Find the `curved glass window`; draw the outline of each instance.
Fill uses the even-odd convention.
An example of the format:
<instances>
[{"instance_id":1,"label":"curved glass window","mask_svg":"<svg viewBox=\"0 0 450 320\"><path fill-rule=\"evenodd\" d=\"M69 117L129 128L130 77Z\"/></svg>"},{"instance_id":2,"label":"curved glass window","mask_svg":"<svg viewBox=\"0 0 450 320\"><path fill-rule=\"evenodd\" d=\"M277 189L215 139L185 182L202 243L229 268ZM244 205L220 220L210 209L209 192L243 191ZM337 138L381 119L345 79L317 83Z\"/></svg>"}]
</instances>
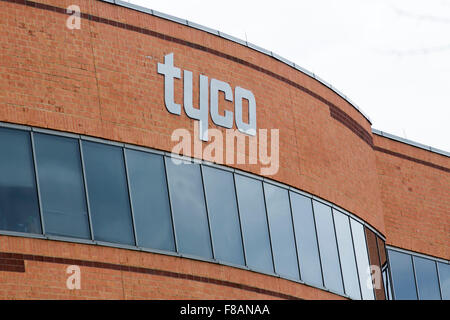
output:
<instances>
[{"instance_id":1,"label":"curved glass window","mask_svg":"<svg viewBox=\"0 0 450 320\"><path fill-rule=\"evenodd\" d=\"M393 294L388 296L389 299L404 300L450 300L450 263L444 262L440 259L396 248L387 248L388 260L390 267L389 271L392 280ZM387 279L389 282L389 274L387 274Z\"/></svg>"},{"instance_id":2,"label":"curved glass window","mask_svg":"<svg viewBox=\"0 0 450 320\"><path fill-rule=\"evenodd\" d=\"M177 244L179 252L206 258L212 258L212 250L210 238L209 226L205 203L200 167L198 164L181 162L180 160L166 158L166 163L169 187L169 192L172 206Z\"/></svg>"},{"instance_id":3,"label":"curved glass window","mask_svg":"<svg viewBox=\"0 0 450 320\"><path fill-rule=\"evenodd\" d=\"M440 284L442 299L445 300L450 300L450 264L445 264L441 262L437 262L438 267Z\"/></svg>"},{"instance_id":4,"label":"curved glass window","mask_svg":"<svg viewBox=\"0 0 450 320\"><path fill-rule=\"evenodd\" d=\"M39 212L39 207L36 184L30 136L29 132L22 131L4 128L0 128L0 148L1 152L0 161L0 229L11 231L29 233L42 233Z\"/></svg>"},{"instance_id":5,"label":"curved glass window","mask_svg":"<svg viewBox=\"0 0 450 320\"><path fill-rule=\"evenodd\" d=\"M270 273L274 273L270 240L267 222L265 205L262 184L262 182L242 175L236 175L235 178L238 201L242 224L244 244L248 266L254 269Z\"/></svg>"},{"instance_id":6,"label":"curved glass window","mask_svg":"<svg viewBox=\"0 0 450 320\"><path fill-rule=\"evenodd\" d=\"M323 286L321 265L317 241L316 230L312 207L311 199L294 192L290 192L293 219L297 245L298 256L301 276L303 281L319 286Z\"/></svg>"},{"instance_id":7,"label":"curved glass window","mask_svg":"<svg viewBox=\"0 0 450 320\"><path fill-rule=\"evenodd\" d=\"M418 296L420 300L439 300L441 299L438 281L438 278L436 266L436 262L431 260L420 257L415 256L413 259L416 276L417 287L418 291Z\"/></svg>"},{"instance_id":8,"label":"curved glass window","mask_svg":"<svg viewBox=\"0 0 450 320\"><path fill-rule=\"evenodd\" d=\"M349 217L336 210L333 210L337 241L341 260L342 272L344 283L345 291L347 295L354 299L361 299L361 295L356 264L356 260L353 248L353 242L351 233Z\"/></svg>"},{"instance_id":9,"label":"curved glass window","mask_svg":"<svg viewBox=\"0 0 450 320\"><path fill-rule=\"evenodd\" d=\"M85 167L87 187L92 218L93 231L95 240L131 245L135 244L133 230L126 176L123 158L123 152L121 148L114 146L106 145L94 142L84 141L82 144Z\"/></svg>"},{"instance_id":10,"label":"curved glass window","mask_svg":"<svg viewBox=\"0 0 450 320\"><path fill-rule=\"evenodd\" d=\"M165 171L163 157L159 155L128 149L125 152L127 165L134 218L135 219L137 244L142 247L170 251L175 251L174 237Z\"/></svg>"},{"instance_id":11,"label":"curved glass window","mask_svg":"<svg viewBox=\"0 0 450 320\"><path fill-rule=\"evenodd\" d=\"M106 245L171 254L247 268L254 271L272 274L294 281L298 281L356 299L375 299L374 291L370 284L369 263L382 267L384 283L389 283L388 265L383 241L361 223L353 219L350 214L300 191L260 177L202 162L195 163L178 160L153 150L74 135L53 133L49 130L0 127L0 233L43 234L53 239L71 237L73 241L99 243ZM435 278L430 288L429 265L415 260L418 283L427 283L428 287L419 288L419 295L434 297L436 293ZM448 298L448 265L438 264L441 295ZM376 299L383 299L384 295L377 294Z\"/></svg>"},{"instance_id":12,"label":"curved glass window","mask_svg":"<svg viewBox=\"0 0 450 320\"><path fill-rule=\"evenodd\" d=\"M211 225L211 230L215 256L217 260L231 263L239 265L245 265L239 216L237 206L236 194L233 174L230 172L206 166L202 168L204 182L206 199L208 204L208 209Z\"/></svg>"},{"instance_id":13,"label":"curved glass window","mask_svg":"<svg viewBox=\"0 0 450 320\"><path fill-rule=\"evenodd\" d=\"M413 266L412 262L412 258L410 255L395 251L389 250L389 257L391 268L391 272L395 299L402 300L417 300L417 296Z\"/></svg>"},{"instance_id":14,"label":"curved glass window","mask_svg":"<svg viewBox=\"0 0 450 320\"><path fill-rule=\"evenodd\" d=\"M289 277L295 279L299 279L299 268L298 270L296 247L290 207L288 192L287 190L268 183L264 183L264 188L270 232L274 258L275 270L279 275Z\"/></svg>"},{"instance_id":15,"label":"curved glass window","mask_svg":"<svg viewBox=\"0 0 450 320\"><path fill-rule=\"evenodd\" d=\"M339 293L344 294L343 283L342 281L341 270L335 232L333 221L332 212L330 207L317 201L313 200L314 215L315 215L318 240L324 280L324 283L327 288Z\"/></svg>"},{"instance_id":16,"label":"curved glass window","mask_svg":"<svg viewBox=\"0 0 450 320\"><path fill-rule=\"evenodd\" d=\"M58 137L50 135L36 133L34 136L37 170L40 187L40 191L45 229L46 233L63 236L84 238L87 239L91 238L90 231L82 169L79 145L79 141L75 139L63 137Z\"/></svg>"}]
</instances>

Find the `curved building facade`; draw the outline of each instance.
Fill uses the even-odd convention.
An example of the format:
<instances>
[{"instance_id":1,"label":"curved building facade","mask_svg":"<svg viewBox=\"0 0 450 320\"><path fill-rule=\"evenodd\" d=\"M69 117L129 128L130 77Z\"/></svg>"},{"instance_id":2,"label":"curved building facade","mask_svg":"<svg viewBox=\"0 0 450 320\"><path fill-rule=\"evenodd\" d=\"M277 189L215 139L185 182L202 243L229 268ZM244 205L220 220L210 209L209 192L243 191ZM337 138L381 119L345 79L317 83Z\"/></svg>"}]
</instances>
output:
<instances>
[{"instance_id":1,"label":"curved building facade","mask_svg":"<svg viewBox=\"0 0 450 320\"><path fill-rule=\"evenodd\" d=\"M450 294L450 167L449 154L372 129L369 118L345 96L313 74L271 52L206 27L120 1L80 0L75 7L68 1L25 1L0 0L1 34L0 105L0 298L222 299L448 299Z\"/></svg>"}]
</instances>

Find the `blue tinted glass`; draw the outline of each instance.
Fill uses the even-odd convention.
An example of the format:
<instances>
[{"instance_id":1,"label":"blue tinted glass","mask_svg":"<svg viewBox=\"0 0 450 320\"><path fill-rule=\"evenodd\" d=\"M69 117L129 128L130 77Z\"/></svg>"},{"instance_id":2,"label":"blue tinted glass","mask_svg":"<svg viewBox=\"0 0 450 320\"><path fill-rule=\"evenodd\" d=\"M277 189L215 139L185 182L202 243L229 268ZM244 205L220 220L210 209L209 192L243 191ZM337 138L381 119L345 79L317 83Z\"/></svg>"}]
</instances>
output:
<instances>
[{"instance_id":1,"label":"blue tinted glass","mask_svg":"<svg viewBox=\"0 0 450 320\"><path fill-rule=\"evenodd\" d=\"M350 219L351 230L352 230L353 241L357 263L361 291L362 293L362 298L365 300L373 300L375 299L370 270L368 252L367 250L365 234L363 225L353 219Z\"/></svg>"},{"instance_id":2,"label":"blue tinted glass","mask_svg":"<svg viewBox=\"0 0 450 320\"><path fill-rule=\"evenodd\" d=\"M266 214L262 185L261 181L240 175L235 175L236 187L243 232L244 244L248 266L253 269L271 273L274 272Z\"/></svg>"},{"instance_id":3,"label":"blue tinted glass","mask_svg":"<svg viewBox=\"0 0 450 320\"><path fill-rule=\"evenodd\" d=\"M296 193L290 192L293 219L294 223L295 234L297 245L299 263L302 280L307 283L319 286L323 286L321 268L314 221L312 207L311 199L303 196Z\"/></svg>"},{"instance_id":4,"label":"blue tinted glass","mask_svg":"<svg viewBox=\"0 0 450 320\"><path fill-rule=\"evenodd\" d=\"M356 263L354 252L349 218L345 214L333 209L336 232L341 264L345 290L346 294L355 299L361 299Z\"/></svg>"},{"instance_id":5,"label":"blue tinted glass","mask_svg":"<svg viewBox=\"0 0 450 320\"><path fill-rule=\"evenodd\" d=\"M402 253L396 251L388 250L392 279L393 284L394 296L396 300L417 300L416 288L413 269L412 260L410 255Z\"/></svg>"},{"instance_id":6,"label":"blue tinted glass","mask_svg":"<svg viewBox=\"0 0 450 320\"><path fill-rule=\"evenodd\" d=\"M418 291L418 295L420 300L441 300L440 294L437 271L436 266L436 262L426 259L420 257L414 256L413 258L416 277Z\"/></svg>"},{"instance_id":7,"label":"blue tinted glass","mask_svg":"<svg viewBox=\"0 0 450 320\"><path fill-rule=\"evenodd\" d=\"M90 233L83 178L79 146L78 140L44 134L34 134L37 169L39 180L45 228L45 233L66 236L84 238L91 238Z\"/></svg>"},{"instance_id":8,"label":"blue tinted glass","mask_svg":"<svg viewBox=\"0 0 450 320\"><path fill-rule=\"evenodd\" d=\"M11 231L31 233L41 233L41 227L33 161L29 132L4 128L0 128L0 148L1 152L0 161L0 229Z\"/></svg>"},{"instance_id":9,"label":"blue tinted glass","mask_svg":"<svg viewBox=\"0 0 450 320\"><path fill-rule=\"evenodd\" d=\"M205 185L205 189L209 215L211 224L212 236L214 247L215 259L240 265L245 265L242 243L242 239L236 199L233 175L232 173L203 165L203 177Z\"/></svg>"},{"instance_id":10,"label":"blue tinted glass","mask_svg":"<svg viewBox=\"0 0 450 320\"><path fill-rule=\"evenodd\" d=\"M344 293L337 246L336 241L331 208L328 206L313 200L313 205L317 231L320 254L322 265L325 287L339 293Z\"/></svg>"},{"instance_id":11,"label":"blue tinted glass","mask_svg":"<svg viewBox=\"0 0 450 320\"><path fill-rule=\"evenodd\" d=\"M95 240L134 245L134 239L127 184L123 158L123 153L122 149L118 147L91 142L83 141L82 143L89 200L94 236Z\"/></svg>"},{"instance_id":12,"label":"blue tinted glass","mask_svg":"<svg viewBox=\"0 0 450 320\"><path fill-rule=\"evenodd\" d=\"M443 300L450 300L450 265L439 262L436 264L438 265L439 275L440 285L442 297Z\"/></svg>"},{"instance_id":13,"label":"blue tinted glass","mask_svg":"<svg viewBox=\"0 0 450 320\"><path fill-rule=\"evenodd\" d=\"M271 240L276 272L280 275L296 279L299 279L298 261L296 252L295 241L292 222L288 191L279 187L264 182L264 191L266 199L266 203L270 232Z\"/></svg>"},{"instance_id":14,"label":"blue tinted glass","mask_svg":"<svg viewBox=\"0 0 450 320\"><path fill-rule=\"evenodd\" d=\"M198 164L184 164L186 163L175 164L171 158L166 158L166 163L168 178L170 197L172 206L178 250L180 253L190 254L206 258L212 258L212 253L207 214L206 211L200 168Z\"/></svg>"},{"instance_id":15,"label":"blue tinted glass","mask_svg":"<svg viewBox=\"0 0 450 320\"><path fill-rule=\"evenodd\" d=\"M129 184L135 222L138 245L143 247L162 250L175 251L173 231L163 157L155 154L126 149L126 156L129 179Z\"/></svg>"}]
</instances>

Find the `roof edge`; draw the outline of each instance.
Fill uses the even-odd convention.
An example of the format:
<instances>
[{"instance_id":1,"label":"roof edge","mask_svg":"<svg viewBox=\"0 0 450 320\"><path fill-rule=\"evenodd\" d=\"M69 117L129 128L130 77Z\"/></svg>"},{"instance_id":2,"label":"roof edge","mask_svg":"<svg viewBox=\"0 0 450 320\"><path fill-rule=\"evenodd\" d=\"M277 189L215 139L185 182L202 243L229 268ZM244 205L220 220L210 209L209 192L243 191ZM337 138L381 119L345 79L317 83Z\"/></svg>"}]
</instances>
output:
<instances>
[{"instance_id":1,"label":"roof edge","mask_svg":"<svg viewBox=\"0 0 450 320\"><path fill-rule=\"evenodd\" d=\"M412 140L407 139L379 130L372 128L372 133L389 139L409 145L434 153L448 157L450 157L450 152L449 152L439 149L426 145L417 142Z\"/></svg>"},{"instance_id":2,"label":"roof edge","mask_svg":"<svg viewBox=\"0 0 450 320\"><path fill-rule=\"evenodd\" d=\"M200 30L246 47L271 57L308 76L314 79L331 90L338 95L348 103L355 109L372 125L372 122L368 115L356 104L352 101L344 94L327 82L318 76L306 69L284 58L273 52L260 47L256 45L219 31L196 23L185 19L180 18L138 5L124 1L118 0L98 0L100 1L124 7L151 15L190 27L195 29Z\"/></svg>"}]
</instances>

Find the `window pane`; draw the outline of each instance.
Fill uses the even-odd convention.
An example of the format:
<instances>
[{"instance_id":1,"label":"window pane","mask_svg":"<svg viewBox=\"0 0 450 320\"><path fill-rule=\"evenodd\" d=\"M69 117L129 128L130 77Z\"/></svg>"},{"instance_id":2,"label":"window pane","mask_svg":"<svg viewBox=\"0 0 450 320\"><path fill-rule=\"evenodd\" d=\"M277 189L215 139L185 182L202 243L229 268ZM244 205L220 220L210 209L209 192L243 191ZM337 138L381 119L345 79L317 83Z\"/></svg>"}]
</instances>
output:
<instances>
[{"instance_id":1,"label":"window pane","mask_svg":"<svg viewBox=\"0 0 450 320\"><path fill-rule=\"evenodd\" d=\"M361 299L356 263L349 220L348 216L338 211L333 210L338 245L344 282L345 291L347 295L354 299Z\"/></svg>"},{"instance_id":2,"label":"window pane","mask_svg":"<svg viewBox=\"0 0 450 320\"><path fill-rule=\"evenodd\" d=\"M416 288L413 269L411 256L407 254L401 253L396 251L388 250L390 263L393 286L394 294L394 298L397 300L417 300Z\"/></svg>"},{"instance_id":3,"label":"window pane","mask_svg":"<svg viewBox=\"0 0 450 320\"><path fill-rule=\"evenodd\" d=\"M176 235L177 239L178 251L185 254L190 254L206 258L212 258L212 254L211 243L203 190L200 168L198 164L174 164L171 158L166 158L170 197L172 206Z\"/></svg>"},{"instance_id":4,"label":"window pane","mask_svg":"<svg viewBox=\"0 0 450 320\"><path fill-rule=\"evenodd\" d=\"M438 263L439 276L441 291L443 300L450 300L450 265L439 262Z\"/></svg>"},{"instance_id":5,"label":"window pane","mask_svg":"<svg viewBox=\"0 0 450 320\"><path fill-rule=\"evenodd\" d=\"M265 206L263 194L262 182L251 178L239 175L235 175L239 209L240 210L244 241L248 266L253 269L271 273L274 272L267 222Z\"/></svg>"},{"instance_id":6,"label":"window pane","mask_svg":"<svg viewBox=\"0 0 450 320\"><path fill-rule=\"evenodd\" d=\"M418 290L418 295L420 300L441 300L438 281L436 262L431 260L415 256L413 258L417 284Z\"/></svg>"},{"instance_id":7,"label":"window pane","mask_svg":"<svg viewBox=\"0 0 450 320\"><path fill-rule=\"evenodd\" d=\"M118 147L91 142L83 141L82 143L89 200L94 236L95 240L134 245L134 239L127 185L122 149Z\"/></svg>"},{"instance_id":8,"label":"window pane","mask_svg":"<svg viewBox=\"0 0 450 320\"><path fill-rule=\"evenodd\" d=\"M363 225L353 219L350 219L352 233L359 276L360 282L360 286L362 294L362 298L365 300L374 300L374 295L369 266L369 262Z\"/></svg>"},{"instance_id":9,"label":"window pane","mask_svg":"<svg viewBox=\"0 0 450 320\"><path fill-rule=\"evenodd\" d=\"M375 287L374 285L375 296L377 300L385 300L385 294L382 282L381 273L381 269L380 260L376 237L375 233L366 227L364 227L366 238L369 256L370 265L374 268L378 268L379 272L377 271L373 271L374 280ZM378 274L381 278L376 278Z\"/></svg>"},{"instance_id":10,"label":"window pane","mask_svg":"<svg viewBox=\"0 0 450 320\"><path fill-rule=\"evenodd\" d=\"M30 132L3 128L0 128L0 148L1 152L0 161L0 229L11 231L31 233L42 233L40 219L36 185L30 138Z\"/></svg>"},{"instance_id":11,"label":"window pane","mask_svg":"<svg viewBox=\"0 0 450 320\"><path fill-rule=\"evenodd\" d=\"M234 183L233 173L206 166L203 166L203 177L205 185L205 189L211 226L212 237L214 245L215 258L220 261L228 262L239 265L245 265L240 225L238 213Z\"/></svg>"},{"instance_id":12,"label":"window pane","mask_svg":"<svg viewBox=\"0 0 450 320\"><path fill-rule=\"evenodd\" d=\"M339 259L334 229L331 209L329 206L313 200L313 205L317 231L319 246L321 260L325 287L339 293L344 293Z\"/></svg>"},{"instance_id":13,"label":"window pane","mask_svg":"<svg viewBox=\"0 0 450 320\"><path fill-rule=\"evenodd\" d=\"M271 240L276 272L280 275L296 279L299 279L299 273L292 222L288 191L279 187L264 182L264 187Z\"/></svg>"},{"instance_id":14,"label":"window pane","mask_svg":"<svg viewBox=\"0 0 450 320\"><path fill-rule=\"evenodd\" d=\"M90 232L85 193L78 140L74 139L38 133L34 135L37 169L39 180L45 228L45 233L66 236L90 239Z\"/></svg>"},{"instance_id":15,"label":"window pane","mask_svg":"<svg viewBox=\"0 0 450 320\"><path fill-rule=\"evenodd\" d=\"M291 200L292 211L296 238L301 277L307 283L319 286L323 285L321 268L318 248L315 228L315 224L313 216L311 199L293 192L289 192Z\"/></svg>"},{"instance_id":16,"label":"window pane","mask_svg":"<svg viewBox=\"0 0 450 320\"><path fill-rule=\"evenodd\" d=\"M132 202L138 245L143 247L162 250L175 251L174 239L171 216L168 194L163 157L155 154L126 149L126 156Z\"/></svg>"}]
</instances>

